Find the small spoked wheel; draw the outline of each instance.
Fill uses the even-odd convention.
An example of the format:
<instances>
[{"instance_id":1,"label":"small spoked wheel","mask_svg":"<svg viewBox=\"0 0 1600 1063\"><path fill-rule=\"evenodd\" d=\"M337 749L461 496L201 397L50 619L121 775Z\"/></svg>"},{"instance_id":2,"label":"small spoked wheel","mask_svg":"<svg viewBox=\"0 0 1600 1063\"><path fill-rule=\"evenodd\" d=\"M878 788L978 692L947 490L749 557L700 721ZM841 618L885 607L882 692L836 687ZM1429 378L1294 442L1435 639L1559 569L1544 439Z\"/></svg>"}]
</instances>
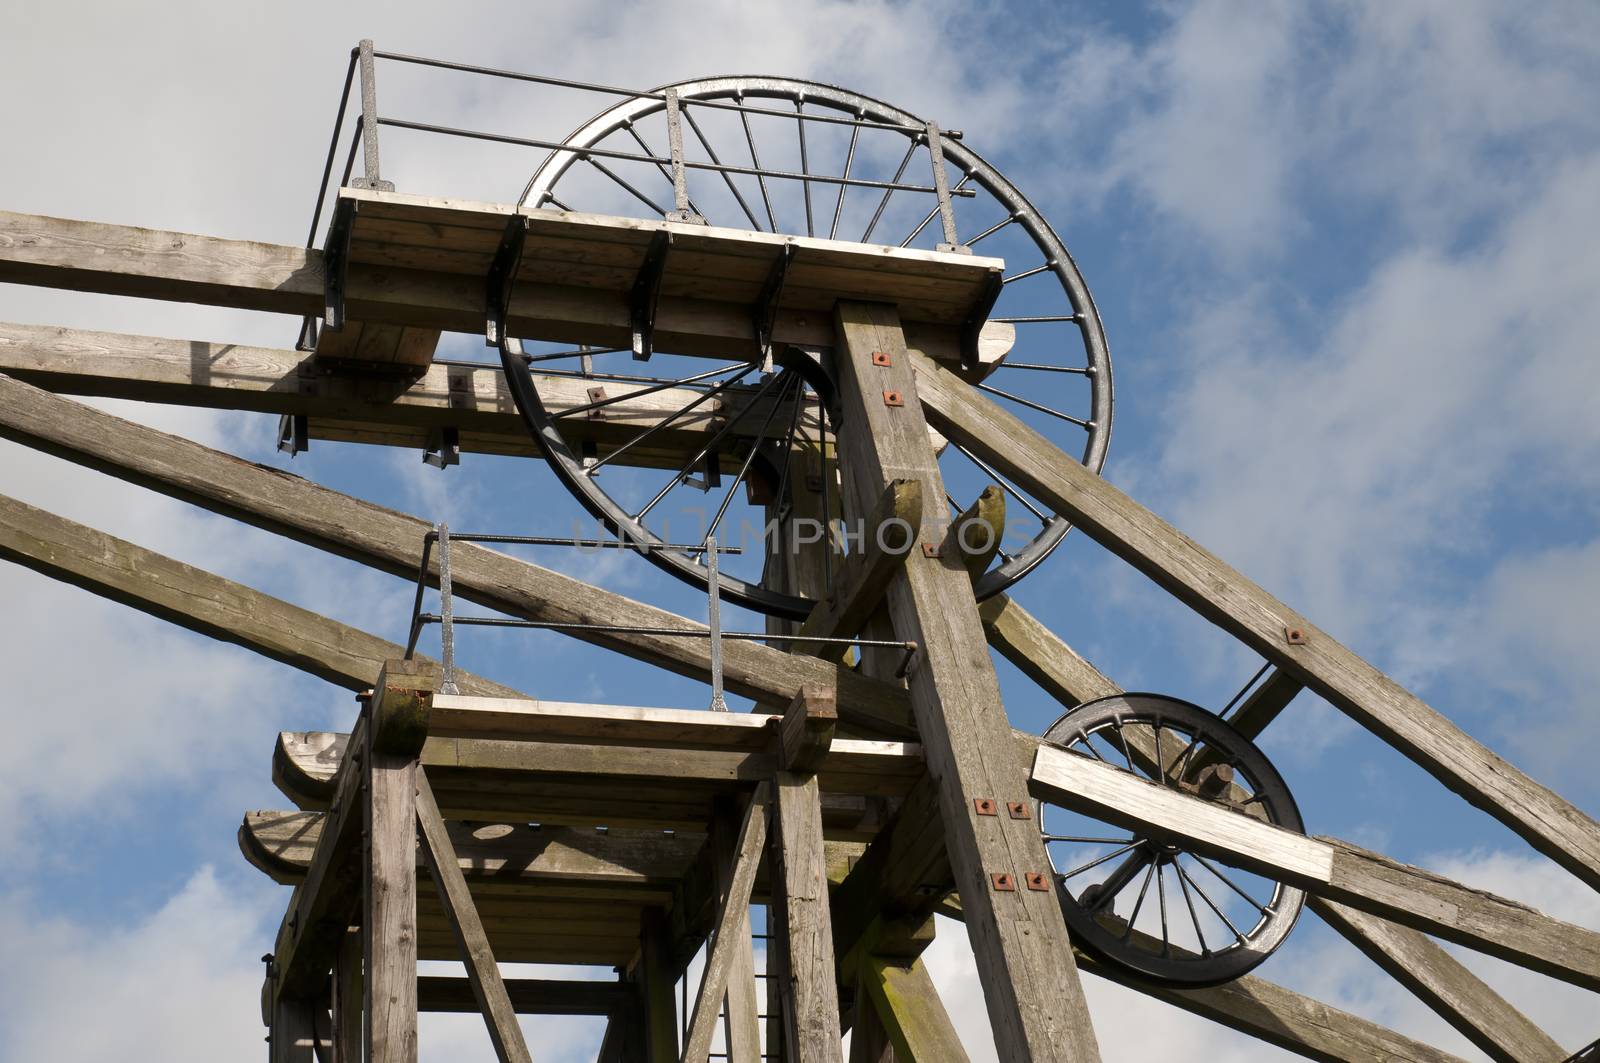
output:
<instances>
[{"instance_id":1,"label":"small spoked wheel","mask_svg":"<svg viewBox=\"0 0 1600 1063\"><path fill-rule=\"evenodd\" d=\"M1056 878L1058 896L1075 942L1096 956L1147 978L1178 985L1209 986L1240 977L1264 961L1291 932L1305 900L1302 891L1187 848L1183 842L1119 831L1098 820L1049 804L1040 804L1037 817ZM1123 694L1085 703L1065 713L1045 734L1045 739L1076 753L1289 830L1304 832L1303 820L1284 781L1259 748L1215 714L1190 703L1157 694Z\"/></svg>"},{"instance_id":2,"label":"small spoked wheel","mask_svg":"<svg viewBox=\"0 0 1600 1063\"><path fill-rule=\"evenodd\" d=\"M505 358L514 398L557 476L588 511L619 536L647 548L648 559L687 582L704 587L710 578L703 551L665 548L715 532L725 544L766 523L768 504L792 489L807 517L829 528L842 515L828 491L838 480L835 429L810 367L786 360L717 361L665 352L639 362L625 349L568 351L530 347L525 356ZM927 250L946 239L935 198L926 122L882 101L827 85L775 77L715 77L670 85L680 99L689 212L714 226ZM1109 446L1113 401L1110 359L1100 318L1078 269L1051 225L1002 174L967 146L966 137L946 132L940 140L954 199L955 241L1010 263L991 317L1010 350L976 386L1098 473ZM538 167L520 198L525 206L660 218L676 216L671 169L617 153L659 156L671 138L664 89L620 101L581 125ZM952 515L961 513L991 485L1010 498L1007 531L975 588L980 600L1002 591L1037 566L1066 535L1069 523L957 441L941 441L941 468ZM765 585L762 550L721 565L718 575L722 596L772 615L803 619L828 587L795 594ZM589 453L569 429L581 417L616 431L616 439ZM832 295L812 306L806 286L790 283L778 303L785 309L832 313ZM705 441L676 456L662 440L696 425L709 428ZM658 411L626 424L615 404L630 393ZM551 382L590 388L588 402L558 402Z\"/></svg>"}]
</instances>

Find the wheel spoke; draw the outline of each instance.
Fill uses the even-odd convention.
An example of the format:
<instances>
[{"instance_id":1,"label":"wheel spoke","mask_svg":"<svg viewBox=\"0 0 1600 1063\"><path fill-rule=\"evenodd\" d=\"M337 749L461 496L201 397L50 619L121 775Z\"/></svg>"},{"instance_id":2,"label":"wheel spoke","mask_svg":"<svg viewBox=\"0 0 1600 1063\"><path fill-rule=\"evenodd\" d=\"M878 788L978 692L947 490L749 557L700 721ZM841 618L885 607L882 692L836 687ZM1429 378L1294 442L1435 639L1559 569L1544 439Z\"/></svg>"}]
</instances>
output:
<instances>
[{"instance_id":1,"label":"wheel spoke","mask_svg":"<svg viewBox=\"0 0 1600 1063\"><path fill-rule=\"evenodd\" d=\"M1162 955L1170 955L1170 942L1164 881L1163 860L1157 859L1155 865L1162 936Z\"/></svg>"},{"instance_id":2,"label":"wheel spoke","mask_svg":"<svg viewBox=\"0 0 1600 1063\"><path fill-rule=\"evenodd\" d=\"M991 226L972 238L964 242L964 246L970 247L998 231L1017 221L1018 217L1014 214L1010 214L999 222Z\"/></svg>"},{"instance_id":3,"label":"wheel spoke","mask_svg":"<svg viewBox=\"0 0 1600 1063\"><path fill-rule=\"evenodd\" d=\"M590 155L584 155L582 158L642 202L659 216L665 216L666 211L625 179Z\"/></svg>"},{"instance_id":4,"label":"wheel spoke","mask_svg":"<svg viewBox=\"0 0 1600 1063\"><path fill-rule=\"evenodd\" d=\"M1112 859L1144 844L1143 840L1137 840L1123 846L1114 851L1064 873L1058 873L1058 878L1063 882L1082 873L1107 862Z\"/></svg>"},{"instance_id":5,"label":"wheel spoke","mask_svg":"<svg viewBox=\"0 0 1600 1063\"><path fill-rule=\"evenodd\" d=\"M680 112L714 164L721 165L721 160L707 138L702 131L693 115L692 110L687 106L688 100L681 100ZM742 209L754 230L763 231L761 226L734 182L730 173L725 170L720 172L727 186Z\"/></svg>"},{"instance_id":6,"label":"wheel spoke","mask_svg":"<svg viewBox=\"0 0 1600 1063\"><path fill-rule=\"evenodd\" d=\"M602 348L578 349L534 355L524 355L524 361L529 364L566 359L577 357L617 353L631 348Z\"/></svg>"},{"instance_id":7,"label":"wheel spoke","mask_svg":"<svg viewBox=\"0 0 1600 1063\"><path fill-rule=\"evenodd\" d=\"M940 213L937 204L929 213L898 246L903 248L908 246L920 233ZM951 190L952 194L964 187L972 177L972 173L967 173L962 178Z\"/></svg>"},{"instance_id":8,"label":"wheel spoke","mask_svg":"<svg viewBox=\"0 0 1600 1063\"><path fill-rule=\"evenodd\" d=\"M1270 914L1271 909L1260 904L1227 876L1221 873L1213 864L1198 853L1190 852L1189 854L1198 862L1229 887L1242 898L1264 915Z\"/></svg>"},{"instance_id":9,"label":"wheel spoke","mask_svg":"<svg viewBox=\"0 0 1600 1063\"><path fill-rule=\"evenodd\" d=\"M983 382L978 382L974 385L980 390L1010 400L1030 409L1064 420L1087 430L1093 428L1093 422L1075 417L1039 403L996 388Z\"/></svg>"},{"instance_id":10,"label":"wheel spoke","mask_svg":"<svg viewBox=\"0 0 1600 1063\"><path fill-rule=\"evenodd\" d=\"M876 208L869 224L858 242L867 243L882 217L889 200L895 189L891 187L885 190ZM894 185L899 184L916 149L923 140L923 135L919 134L910 138L910 143L890 183Z\"/></svg>"},{"instance_id":11,"label":"wheel spoke","mask_svg":"<svg viewBox=\"0 0 1600 1063\"><path fill-rule=\"evenodd\" d=\"M1207 944L1195 909L1187 880L1178 862L1174 859L1174 867L1178 874L1178 881L1188 909L1201 951L1202 955L1209 956L1212 952Z\"/></svg>"},{"instance_id":12,"label":"wheel spoke","mask_svg":"<svg viewBox=\"0 0 1600 1063\"><path fill-rule=\"evenodd\" d=\"M1002 284L1008 284L1037 275L1052 269L1055 264L1053 260L1047 260L1044 264L1011 276L1002 278Z\"/></svg>"},{"instance_id":13,"label":"wheel spoke","mask_svg":"<svg viewBox=\"0 0 1600 1063\"><path fill-rule=\"evenodd\" d=\"M636 522L644 517L710 453L718 442L745 416L783 375L779 374L766 381L758 388L751 401L726 422L701 449L698 453L682 466L674 476L632 519Z\"/></svg>"},{"instance_id":14,"label":"wheel spoke","mask_svg":"<svg viewBox=\"0 0 1600 1063\"><path fill-rule=\"evenodd\" d=\"M629 122L624 127L646 155L659 160L660 158L644 139L637 129L636 123ZM673 188L676 195L676 184L669 169L665 163L656 160L654 166ZM706 217L691 198L688 202L689 209L701 217Z\"/></svg>"},{"instance_id":15,"label":"wheel spoke","mask_svg":"<svg viewBox=\"0 0 1600 1063\"><path fill-rule=\"evenodd\" d=\"M609 397L564 410L553 416L557 418L568 417L581 413L589 412L631 399L702 381L714 376L748 366L752 363L734 363L688 377L667 381L621 395Z\"/></svg>"},{"instance_id":16,"label":"wheel spoke","mask_svg":"<svg viewBox=\"0 0 1600 1063\"><path fill-rule=\"evenodd\" d=\"M756 176L771 230L775 234L778 230L768 190L748 117L748 113L741 108L739 114L751 156L753 167L758 171ZM742 94L735 97L736 101L742 104Z\"/></svg>"},{"instance_id":17,"label":"wheel spoke","mask_svg":"<svg viewBox=\"0 0 1600 1063\"><path fill-rule=\"evenodd\" d=\"M735 384L757 368L756 363L749 363L742 371L700 395L694 401L675 411L640 434L636 435L612 452L598 459L585 469L586 473L592 476L602 467L630 449L698 407L725 389Z\"/></svg>"},{"instance_id":18,"label":"wheel spoke","mask_svg":"<svg viewBox=\"0 0 1600 1063\"><path fill-rule=\"evenodd\" d=\"M1122 936L1124 942L1130 937L1135 927L1137 917L1141 909L1150 883L1157 865L1153 864L1147 871L1132 913L1128 920L1127 927Z\"/></svg>"},{"instance_id":19,"label":"wheel spoke","mask_svg":"<svg viewBox=\"0 0 1600 1063\"><path fill-rule=\"evenodd\" d=\"M1023 370L1052 372L1087 376L1093 375L1089 369L1081 367L1056 366L1036 363L1020 363L1004 361L995 366L996 370ZM998 319L989 319L993 321Z\"/></svg>"},{"instance_id":20,"label":"wheel spoke","mask_svg":"<svg viewBox=\"0 0 1600 1063\"><path fill-rule=\"evenodd\" d=\"M1045 842L1062 841L1089 844L1119 844L1138 843L1140 839L1130 838L1109 838L1048 834L1042 833L1041 837Z\"/></svg>"},{"instance_id":21,"label":"wheel spoke","mask_svg":"<svg viewBox=\"0 0 1600 1063\"><path fill-rule=\"evenodd\" d=\"M1033 504L1026 496L1013 486L988 464L974 454L963 445L952 440L950 444L997 482L1002 488L1020 501L1035 517L1043 522L1047 522L1051 519Z\"/></svg>"},{"instance_id":22,"label":"wheel spoke","mask_svg":"<svg viewBox=\"0 0 1600 1063\"><path fill-rule=\"evenodd\" d=\"M1215 903L1198 883L1184 871L1180 863L1175 861L1174 865L1182 877L1186 879L1206 904L1222 921L1234 935L1239 943L1244 944L1248 942L1247 938Z\"/></svg>"},{"instance_id":23,"label":"wheel spoke","mask_svg":"<svg viewBox=\"0 0 1600 1063\"><path fill-rule=\"evenodd\" d=\"M844 200L848 187L848 183L840 183L838 195L828 238L831 240L836 238ZM851 171L861 127L853 126L842 176L848 182Z\"/></svg>"},{"instance_id":24,"label":"wheel spoke","mask_svg":"<svg viewBox=\"0 0 1600 1063\"><path fill-rule=\"evenodd\" d=\"M791 381L785 380L753 441L737 475L728 490L706 532L707 537L714 536L731 503L740 484L748 472L759 449L759 442L765 434L791 387ZM794 383L799 381L798 374L794 374ZM703 551L692 551L692 556Z\"/></svg>"}]
</instances>

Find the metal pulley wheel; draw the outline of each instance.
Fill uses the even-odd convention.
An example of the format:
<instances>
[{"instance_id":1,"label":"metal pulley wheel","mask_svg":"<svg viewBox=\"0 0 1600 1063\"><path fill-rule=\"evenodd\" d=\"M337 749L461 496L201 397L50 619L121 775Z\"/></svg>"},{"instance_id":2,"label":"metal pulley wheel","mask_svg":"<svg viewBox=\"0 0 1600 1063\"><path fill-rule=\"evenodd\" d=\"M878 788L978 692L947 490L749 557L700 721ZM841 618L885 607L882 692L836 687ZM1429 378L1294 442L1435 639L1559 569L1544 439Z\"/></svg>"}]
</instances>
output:
<instances>
[{"instance_id":1,"label":"metal pulley wheel","mask_svg":"<svg viewBox=\"0 0 1600 1063\"><path fill-rule=\"evenodd\" d=\"M669 166L583 152L585 148L614 148L661 159L669 137L666 92L677 92L684 157L740 170L686 170L689 215L713 225L923 249L946 243L938 202L909 181L931 183L930 136L936 136L949 180L959 243L1009 263L989 326L1016 330L1009 354L977 386L1096 472L1103 466L1110 438L1113 397L1110 361L1101 322L1075 263L1049 224L1007 179L953 135L882 101L822 84L775 77L717 77L685 82L622 101L580 126L535 172L521 199L526 206L679 219ZM701 552L655 548L666 542L698 541L707 531L733 541L742 522L765 526L764 504L799 482L820 486L824 524L841 517L827 490L838 482L831 421L817 391L828 387L806 360L712 361L658 352L645 361L632 360L628 348L553 352L508 343L502 351L514 399L556 474L589 512L667 571L701 587L710 578ZM1068 523L956 442L940 458L952 513L958 513L992 483L1007 492L1009 533L975 587L980 600L1002 591L1039 564L1067 534ZM676 398L609 454L588 453L567 431L574 417L592 416L629 395ZM761 586L760 550L728 563L718 574L722 596L772 615L799 618L810 613L811 599ZM710 422L706 448L665 475L655 469L622 467L636 464L662 430L697 419ZM540 384L558 376L585 376L604 390L597 402L553 411ZM673 510L691 496L698 519L685 520Z\"/></svg>"},{"instance_id":2,"label":"metal pulley wheel","mask_svg":"<svg viewBox=\"0 0 1600 1063\"><path fill-rule=\"evenodd\" d=\"M1207 986L1235 979L1262 963L1290 933L1304 904L1303 891L1186 848L1183 842L1117 831L1097 819L1041 802L1036 816L1055 875L1058 896L1075 942L1100 958L1149 978L1176 985ZM1260 749L1221 718L1191 703L1155 694L1123 694L1091 701L1068 711L1045 732L1045 739L1070 751L1297 833L1305 832L1300 813L1284 781Z\"/></svg>"}]
</instances>

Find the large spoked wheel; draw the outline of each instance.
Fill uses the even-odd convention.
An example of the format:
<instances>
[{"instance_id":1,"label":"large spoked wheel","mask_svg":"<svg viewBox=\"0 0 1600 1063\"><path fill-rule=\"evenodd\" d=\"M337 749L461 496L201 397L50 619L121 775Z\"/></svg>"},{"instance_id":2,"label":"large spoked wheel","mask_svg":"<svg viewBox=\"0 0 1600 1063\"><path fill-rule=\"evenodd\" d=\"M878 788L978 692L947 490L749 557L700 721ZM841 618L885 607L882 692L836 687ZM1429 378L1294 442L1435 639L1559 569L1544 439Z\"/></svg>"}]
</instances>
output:
<instances>
[{"instance_id":1,"label":"large spoked wheel","mask_svg":"<svg viewBox=\"0 0 1600 1063\"><path fill-rule=\"evenodd\" d=\"M1166 841L1109 830L1103 822L1044 803L1037 816L1053 868L1064 915L1077 943L1108 962L1161 982L1194 986L1213 985L1239 977L1263 962L1291 932L1305 900L1302 891ZM1189 702L1153 694L1125 694L1088 702L1064 714L1045 734L1046 740L1145 778L1207 799L1277 826L1303 833L1303 820L1282 778L1259 749L1219 717Z\"/></svg>"},{"instance_id":2,"label":"large spoked wheel","mask_svg":"<svg viewBox=\"0 0 1600 1063\"><path fill-rule=\"evenodd\" d=\"M534 351L505 360L514 395L557 475L587 509L621 536L647 547L647 558L700 587L710 579L702 553L656 548L688 537L665 526L692 528L696 536L741 526L739 504L764 505L776 484L836 482L829 425L810 366L776 372L753 361L722 363L658 354L646 362L634 362L625 351ZM884 185L933 185L924 121L881 101L822 84L771 77L720 77L679 83L685 159L748 168L749 173L689 169L687 180L691 210L713 225L928 248L945 241L933 195ZM940 137L951 186L975 194L954 200L959 242L1007 259L1009 272L990 321L1016 330L1009 354L978 386L1096 472L1102 468L1109 443L1113 401L1110 360L1100 319L1076 266L1057 235L1014 186L959 139ZM669 167L583 153L596 146L663 158L669 139L662 90L625 100L582 125L535 171L521 202L541 207L664 217L675 207ZM1000 592L1038 565L1065 536L1069 524L954 442L940 457L953 514L995 482L1009 495L1008 534L975 588L980 599ZM605 415L593 408L553 412L541 390L542 360L583 358L581 374L601 384L608 398L645 393L674 400L618 449L627 454L587 455L564 431L574 417ZM710 417L722 433L663 482L619 466L636 464L663 430ZM803 618L813 601L762 587L757 553L719 568L721 594L772 615ZM704 523L678 517L675 492L690 494ZM828 183L829 176L880 182L871 187ZM789 468L803 454L807 468Z\"/></svg>"}]
</instances>

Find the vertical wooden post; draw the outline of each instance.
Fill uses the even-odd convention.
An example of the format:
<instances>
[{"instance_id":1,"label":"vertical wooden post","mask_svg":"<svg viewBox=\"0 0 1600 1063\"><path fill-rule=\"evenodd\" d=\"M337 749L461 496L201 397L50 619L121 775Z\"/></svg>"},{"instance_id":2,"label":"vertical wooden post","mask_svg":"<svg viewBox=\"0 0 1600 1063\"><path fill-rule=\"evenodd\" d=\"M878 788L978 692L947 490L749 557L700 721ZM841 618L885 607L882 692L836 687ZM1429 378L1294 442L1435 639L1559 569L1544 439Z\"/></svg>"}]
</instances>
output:
<instances>
[{"instance_id":1,"label":"vertical wooden post","mask_svg":"<svg viewBox=\"0 0 1600 1063\"><path fill-rule=\"evenodd\" d=\"M315 1044L314 1010L318 1005L305 998L280 996L273 1005L269 1052L270 1063L317 1063Z\"/></svg>"},{"instance_id":2,"label":"vertical wooden post","mask_svg":"<svg viewBox=\"0 0 1600 1063\"><path fill-rule=\"evenodd\" d=\"M666 918L659 911L650 911L646 915L641 937L641 954L637 981L640 991L641 1038L644 1043L643 1058L650 1063L678 1063L678 1025L674 992L678 973L670 958L671 950Z\"/></svg>"},{"instance_id":3,"label":"vertical wooden post","mask_svg":"<svg viewBox=\"0 0 1600 1063\"><path fill-rule=\"evenodd\" d=\"M968 1057L921 960L899 961L864 953L860 962L861 980L860 992L870 1001L892 1047L896 1063L966 1063Z\"/></svg>"},{"instance_id":4,"label":"vertical wooden post","mask_svg":"<svg viewBox=\"0 0 1600 1063\"><path fill-rule=\"evenodd\" d=\"M920 649L909 677L913 707L929 768L937 782L948 851L963 905L1000 1057L1008 1061L1058 1060L1079 1063L1098 1059L1098 1051L1063 918L1054 893L1022 887L1027 872L1049 872L1048 861L1035 822L1007 817L1008 802L1029 803L1026 766L1018 760L968 575L955 551L943 558L915 549L889 587L888 602L898 638L916 640ZM896 311L888 305L841 302L836 309L837 342L835 358L842 412L840 443L847 484L860 512L896 477L923 481L926 529L941 526L945 494ZM978 811L978 801L1000 815Z\"/></svg>"},{"instance_id":5,"label":"vertical wooden post","mask_svg":"<svg viewBox=\"0 0 1600 1063\"><path fill-rule=\"evenodd\" d=\"M412 661L388 661L381 672L369 704L368 748L363 767L366 784L365 819L367 851L363 887L364 999L365 1059L371 1063L417 1063L417 1045L416 771L437 679L431 667Z\"/></svg>"},{"instance_id":6,"label":"vertical wooden post","mask_svg":"<svg viewBox=\"0 0 1600 1063\"><path fill-rule=\"evenodd\" d=\"M780 769L774 780L773 883L781 899L778 928L773 931L772 943L783 945L786 961L781 987L788 1059L793 1063L842 1063L841 1037L819 788L814 774L827 754L837 722L837 712L832 697L804 688L787 710L779 730Z\"/></svg>"},{"instance_id":7,"label":"vertical wooden post","mask_svg":"<svg viewBox=\"0 0 1600 1063\"><path fill-rule=\"evenodd\" d=\"M361 1063L362 1038L363 956L362 936L358 928L346 931L335 961L333 984L334 1063Z\"/></svg>"}]
</instances>

